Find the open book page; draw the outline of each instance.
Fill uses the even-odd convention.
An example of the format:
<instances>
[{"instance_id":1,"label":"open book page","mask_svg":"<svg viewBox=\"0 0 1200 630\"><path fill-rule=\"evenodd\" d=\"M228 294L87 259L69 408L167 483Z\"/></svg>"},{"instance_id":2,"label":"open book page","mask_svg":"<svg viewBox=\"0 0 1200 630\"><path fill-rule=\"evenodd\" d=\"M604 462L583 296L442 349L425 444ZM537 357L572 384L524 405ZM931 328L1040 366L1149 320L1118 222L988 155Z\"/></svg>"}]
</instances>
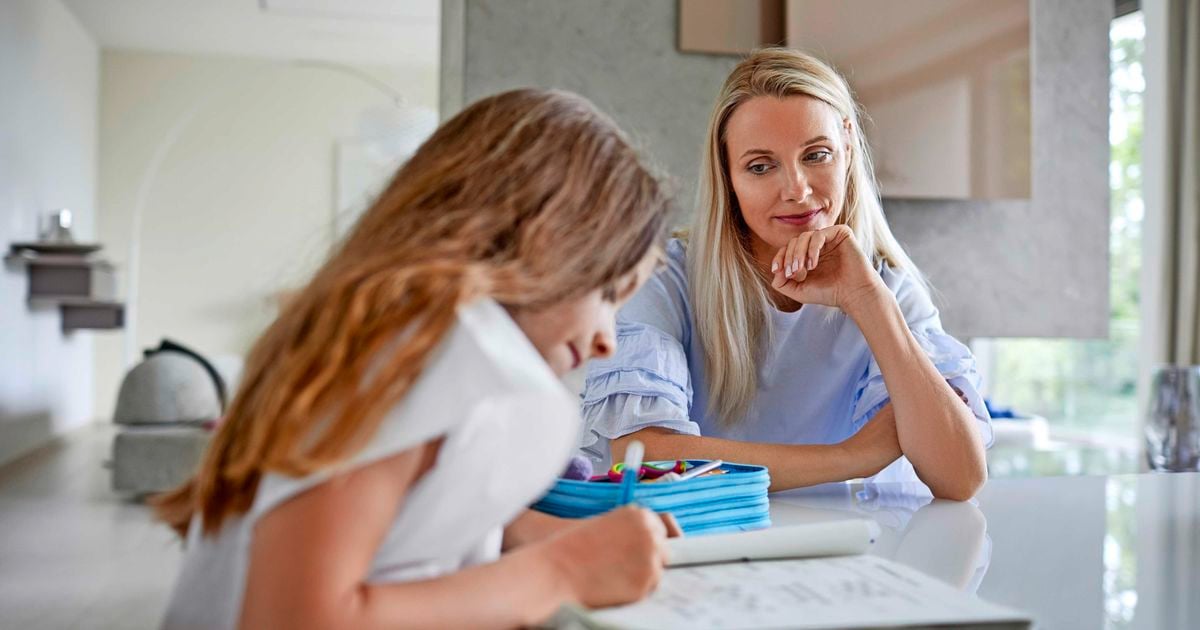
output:
<instances>
[{"instance_id":1,"label":"open book page","mask_svg":"<svg viewBox=\"0 0 1200 630\"><path fill-rule=\"evenodd\" d=\"M912 569L878 557L861 555L841 557L721 564L669 569L655 592L644 601L631 605L580 613L575 622L562 624L569 627L632 628L687 628L691 630L726 628L843 628L924 626L945 624L981 627L1025 628L1029 626L1029 618L1016 611L989 604Z\"/></svg>"}]
</instances>

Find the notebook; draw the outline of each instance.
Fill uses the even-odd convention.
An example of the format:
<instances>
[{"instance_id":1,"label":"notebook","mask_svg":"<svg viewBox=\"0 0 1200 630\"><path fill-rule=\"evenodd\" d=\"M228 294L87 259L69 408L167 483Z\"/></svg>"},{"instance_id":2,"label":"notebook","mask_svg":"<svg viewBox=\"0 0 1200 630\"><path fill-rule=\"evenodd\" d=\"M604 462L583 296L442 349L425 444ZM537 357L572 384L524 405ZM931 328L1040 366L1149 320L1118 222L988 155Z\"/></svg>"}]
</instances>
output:
<instances>
[{"instance_id":1,"label":"notebook","mask_svg":"<svg viewBox=\"0 0 1200 630\"><path fill-rule=\"evenodd\" d=\"M1024 629L1032 624L1028 615L978 599L907 566L863 553L875 533L873 523L859 520L791 526L741 534L716 535L671 541L672 558L656 591L640 603L592 611L565 606L550 623L557 628L649 629L684 628L691 630L742 628L897 628L934 626L955 628Z\"/></svg>"},{"instance_id":2,"label":"notebook","mask_svg":"<svg viewBox=\"0 0 1200 630\"><path fill-rule=\"evenodd\" d=\"M774 527L762 530L741 533L688 536L668 540L668 567L736 561L777 559L859 554L866 552L879 534L879 527L875 522L863 519L848 519L837 521Z\"/></svg>"}]
</instances>

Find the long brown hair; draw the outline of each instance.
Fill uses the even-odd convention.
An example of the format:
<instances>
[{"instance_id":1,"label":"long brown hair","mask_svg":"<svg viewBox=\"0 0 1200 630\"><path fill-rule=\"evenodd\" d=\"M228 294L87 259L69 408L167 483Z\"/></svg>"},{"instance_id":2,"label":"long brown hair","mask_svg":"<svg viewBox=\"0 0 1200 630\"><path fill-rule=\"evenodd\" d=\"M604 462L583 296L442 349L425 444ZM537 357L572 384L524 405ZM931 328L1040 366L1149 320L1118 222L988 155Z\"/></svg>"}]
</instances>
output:
<instances>
[{"instance_id":1,"label":"long brown hair","mask_svg":"<svg viewBox=\"0 0 1200 630\"><path fill-rule=\"evenodd\" d=\"M662 236L668 207L667 195L613 122L580 97L562 92L523 89L483 98L442 125L401 169L337 250L258 340L249 355L241 386L194 477L180 488L154 498L158 518L184 535L194 514L200 513L205 534L215 533L226 519L248 511L263 473L303 476L343 461L366 445L387 410L402 398L420 374L430 353L455 322L457 306L486 295L511 308L541 308L610 284L634 268Z\"/></svg>"}]
</instances>

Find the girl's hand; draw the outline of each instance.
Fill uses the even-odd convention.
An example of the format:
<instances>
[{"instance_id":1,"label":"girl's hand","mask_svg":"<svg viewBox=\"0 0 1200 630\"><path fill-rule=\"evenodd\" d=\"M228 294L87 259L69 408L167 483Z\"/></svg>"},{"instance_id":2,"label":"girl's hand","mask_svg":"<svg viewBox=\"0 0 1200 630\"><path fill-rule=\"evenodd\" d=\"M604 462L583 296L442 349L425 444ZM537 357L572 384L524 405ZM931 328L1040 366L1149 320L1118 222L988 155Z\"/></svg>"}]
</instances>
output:
<instances>
[{"instance_id":1,"label":"girl's hand","mask_svg":"<svg viewBox=\"0 0 1200 630\"><path fill-rule=\"evenodd\" d=\"M652 592L660 580L666 558L665 542L668 532L666 521L653 511L634 506L626 506L584 521L545 542L548 558L557 565L575 600L588 607L603 607L634 602Z\"/></svg>"},{"instance_id":2,"label":"girl's hand","mask_svg":"<svg viewBox=\"0 0 1200 630\"><path fill-rule=\"evenodd\" d=\"M886 290L866 255L860 249L850 228L844 225L836 225L824 229L804 233L792 239L777 253L772 262L772 287L781 294L802 304L809 303L837 307L847 312L858 302Z\"/></svg>"}]
</instances>

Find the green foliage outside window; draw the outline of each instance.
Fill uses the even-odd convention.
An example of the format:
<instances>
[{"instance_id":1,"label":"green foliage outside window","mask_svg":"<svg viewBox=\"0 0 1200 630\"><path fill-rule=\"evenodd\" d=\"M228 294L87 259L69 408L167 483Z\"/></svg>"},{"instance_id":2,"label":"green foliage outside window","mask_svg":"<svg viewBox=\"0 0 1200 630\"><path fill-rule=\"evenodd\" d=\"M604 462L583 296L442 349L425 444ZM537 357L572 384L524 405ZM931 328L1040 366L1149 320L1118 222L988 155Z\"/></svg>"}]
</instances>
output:
<instances>
[{"instance_id":1,"label":"green foliage outside window","mask_svg":"<svg viewBox=\"0 0 1200 630\"><path fill-rule=\"evenodd\" d=\"M1110 330L1108 340L1030 339L996 339L992 345L993 363L990 370L990 397L1000 405L1015 407L1017 411L1045 416L1054 432L1134 440L1139 410L1136 396L1139 332L1139 289L1143 208L1141 165L1144 77L1142 69L1144 28L1140 11L1113 22L1111 51L1110 128L1111 157L1110 168L1111 206L1110 241Z\"/></svg>"}]
</instances>

